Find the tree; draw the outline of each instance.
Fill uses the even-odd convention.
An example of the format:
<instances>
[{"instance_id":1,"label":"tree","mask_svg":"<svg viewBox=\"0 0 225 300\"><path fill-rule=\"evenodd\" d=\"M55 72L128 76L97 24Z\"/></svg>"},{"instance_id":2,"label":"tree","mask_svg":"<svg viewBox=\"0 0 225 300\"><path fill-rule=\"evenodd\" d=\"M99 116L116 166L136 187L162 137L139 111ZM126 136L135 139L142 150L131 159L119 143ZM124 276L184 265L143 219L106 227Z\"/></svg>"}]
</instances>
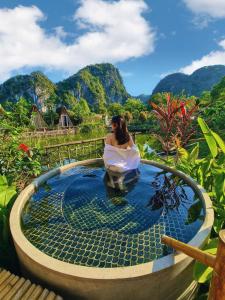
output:
<instances>
[{"instance_id":1,"label":"tree","mask_svg":"<svg viewBox=\"0 0 225 300\"><path fill-rule=\"evenodd\" d=\"M46 112L45 116L47 123L51 126L53 126L55 122L56 116L55 111L56 103L57 99L55 94L52 94L52 95L44 100L43 104L46 109Z\"/></svg>"},{"instance_id":2,"label":"tree","mask_svg":"<svg viewBox=\"0 0 225 300\"><path fill-rule=\"evenodd\" d=\"M84 98L80 98L80 100L78 104L80 108L81 112L83 115L84 116L86 116L90 114L90 110L89 106L87 102Z\"/></svg>"},{"instance_id":3,"label":"tree","mask_svg":"<svg viewBox=\"0 0 225 300\"><path fill-rule=\"evenodd\" d=\"M90 114L90 110L89 106L87 102L84 98L81 98L79 102L73 107L72 111L71 116L74 121L75 124L79 124L83 122L84 118L88 116Z\"/></svg>"},{"instance_id":4,"label":"tree","mask_svg":"<svg viewBox=\"0 0 225 300\"><path fill-rule=\"evenodd\" d=\"M201 103L201 107L203 104L204 106L210 104L212 100L211 94L210 91L204 91L201 95L199 99L199 103Z\"/></svg>"},{"instance_id":5,"label":"tree","mask_svg":"<svg viewBox=\"0 0 225 300\"><path fill-rule=\"evenodd\" d=\"M133 98L128 98L124 105L124 109L127 111L128 111L133 114L134 118L138 118L139 114L141 111L145 111L147 109L145 105L143 104L141 100Z\"/></svg>"},{"instance_id":6,"label":"tree","mask_svg":"<svg viewBox=\"0 0 225 300\"><path fill-rule=\"evenodd\" d=\"M126 111L123 116L124 116L124 117L127 123L128 122L129 123L133 118L132 112L131 114L129 111Z\"/></svg>"},{"instance_id":7,"label":"tree","mask_svg":"<svg viewBox=\"0 0 225 300\"><path fill-rule=\"evenodd\" d=\"M78 101L70 92L66 92L64 93L60 96L59 97L58 103L59 102L62 104L60 105L65 105L68 109L72 109L78 102Z\"/></svg>"},{"instance_id":8,"label":"tree","mask_svg":"<svg viewBox=\"0 0 225 300\"><path fill-rule=\"evenodd\" d=\"M7 101L5 103L5 107L10 113L10 118L11 118L13 123L17 126L26 126L30 125L30 121L31 105L27 100L21 97L18 101L19 102L14 103Z\"/></svg>"},{"instance_id":9,"label":"tree","mask_svg":"<svg viewBox=\"0 0 225 300\"><path fill-rule=\"evenodd\" d=\"M148 116L147 112L143 111L141 111L139 115L139 120L142 122L146 122L148 117Z\"/></svg>"},{"instance_id":10,"label":"tree","mask_svg":"<svg viewBox=\"0 0 225 300\"><path fill-rule=\"evenodd\" d=\"M224 123L225 115L224 107L225 91L225 76L218 84L214 86L210 94L206 94L207 104L206 102L206 107L202 112L202 114L207 121L210 127L217 130L223 130L225 127L225 121Z\"/></svg>"},{"instance_id":11,"label":"tree","mask_svg":"<svg viewBox=\"0 0 225 300\"><path fill-rule=\"evenodd\" d=\"M119 103L117 102L113 102L115 103L111 103L108 107L108 112L110 116L121 115L123 114L124 110L123 106Z\"/></svg>"}]
</instances>

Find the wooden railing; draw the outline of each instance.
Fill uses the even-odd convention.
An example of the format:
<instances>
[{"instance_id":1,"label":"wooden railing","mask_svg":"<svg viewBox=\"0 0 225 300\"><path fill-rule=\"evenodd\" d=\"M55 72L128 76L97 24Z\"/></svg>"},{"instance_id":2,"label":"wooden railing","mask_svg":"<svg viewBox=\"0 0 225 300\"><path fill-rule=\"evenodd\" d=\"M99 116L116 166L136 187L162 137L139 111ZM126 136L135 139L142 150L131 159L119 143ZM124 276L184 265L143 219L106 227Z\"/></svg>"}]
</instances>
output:
<instances>
[{"instance_id":1,"label":"wooden railing","mask_svg":"<svg viewBox=\"0 0 225 300\"><path fill-rule=\"evenodd\" d=\"M97 139L92 139L81 141L77 141L60 144L48 146L45 147L45 154L43 157L42 165L48 168L53 167L57 165L61 165L72 162L76 160L79 160L91 158L97 158L102 156L104 147L104 138L95 138Z\"/></svg>"},{"instance_id":2,"label":"wooden railing","mask_svg":"<svg viewBox=\"0 0 225 300\"><path fill-rule=\"evenodd\" d=\"M219 234L219 242L216 256L206 253L199 249L186 244L167 236L162 236L162 242L171 247L177 250L182 252L191 257L212 268L213 268L213 274L211 282L208 300L225 300L225 230L221 230Z\"/></svg>"},{"instance_id":3,"label":"wooden railing","mask_svg":"<svg viewBox=\"0 0 225 300\"><path fill-rule=\"evenodd\" d=\"M105 136L100 138L90 139L81 141L77 141L60 144L52 145L44 147L44 153L42 161L42 165L46 168L50 168L59 165L61 165L72 162L76 160L81 160L91 158L97 158L102 157L105 143ZM135 143L137 133L132 133L133 139Z\"/></svg>"},{"instance_id":4,"label":"wooden railing","mask_svg":"<svg viewBox=\"0 0 225 300\"><path fill-rule=\"evenodd\" d=\"M71 127L69 128L60 128L56 130L52 130L34 131L25 132L21 135L25 138L30 138L28 137L37 138L52 137L66 135L77 134L79 130L79 128L77 127Z\"/></svg>"}]
</instances>

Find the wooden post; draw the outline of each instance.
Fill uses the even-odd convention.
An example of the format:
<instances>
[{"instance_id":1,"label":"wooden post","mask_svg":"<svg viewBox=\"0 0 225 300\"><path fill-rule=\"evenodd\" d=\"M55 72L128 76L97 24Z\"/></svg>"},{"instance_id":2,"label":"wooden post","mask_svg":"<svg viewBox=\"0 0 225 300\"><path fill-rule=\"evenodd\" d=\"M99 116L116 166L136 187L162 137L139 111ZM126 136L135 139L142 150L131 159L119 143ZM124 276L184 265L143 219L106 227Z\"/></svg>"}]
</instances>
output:
<instances>
[{"instance_id":1,"label":"wooden post","mask_svg":"<svg viewBox=\"0 0 225 300\"><path fill-rule=\"evenodd\" d=\"M213 268L215 265L215 256L204 252L201 250L197 248L186 244L170 237L166 236L162 236L162 242L175 249L182 252L191 257L199 261L204 264L209 266Z\"/></svg>"},{"instance_id":2,"label":"wooden post","mask_svg":"<svg viewBox=\"0 0 225 300\"><path fill-rule=\"evenodd\" d=\"M69 161L70 163L71 161L71 155L70 150L70 146L68 144L67 149Z\"/></svg>"},{"instance_id":3,"label":"wooden post","mask_svg":"<svg viewBox=\"0 0 225 300\"><path fill-rule=\"evenodd\" d=\"M176 240L167 236L162 236L162 242L175 249L182 252L204 264L213 268L213 274L209 294L208 300L225 300L225 230L221 230L219 234L219 242L216 256L206 253L199 249L186 244Z\"/></svg>"},{"instance_id":4,"label":"wooden post","mask_svg":"<svg viewBox=\"0 0 225 300\"><path fill-rule=\"evenodd\" d=\"M211 283L209 296L208 300L225 300L225 230L221 230L219 234L219 242L216 257L215 265L212 279Z\"/></svg>"}]
</instances>

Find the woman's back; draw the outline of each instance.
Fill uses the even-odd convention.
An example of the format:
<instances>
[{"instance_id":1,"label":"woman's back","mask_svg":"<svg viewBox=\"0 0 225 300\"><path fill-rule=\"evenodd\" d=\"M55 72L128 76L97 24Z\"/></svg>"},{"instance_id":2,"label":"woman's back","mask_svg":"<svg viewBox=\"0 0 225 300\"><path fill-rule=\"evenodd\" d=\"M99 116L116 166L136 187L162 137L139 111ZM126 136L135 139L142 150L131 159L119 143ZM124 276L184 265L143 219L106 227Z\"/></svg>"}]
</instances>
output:
<instances>
[{"instance_id":1,"label":"woman's back","mask_svg":"<svg viewBox=\"0 0 225 300\"><path fill-rule=\"evenodd\" d=\"M112 134L108 134L106 138L106 144L108 144L115 147L122 149L126 149L130 147L131 148L134 144L133 140L131 136L132 135L129 135L129 139L128 142L127 142L123 144L119 144L116 138L115 133L110 133Z\"/></svg>"},{"instance_id":2,"label":"woman's back","mask_svg":"<svg viewBox=\"0 0 225 300\"><path fill-rule=\"evenodd\" d=\"M109 170L120 172L124 172L130 170L137 169L140 162L140 155L137 147L135 146L132 138L128 131L125 120L120 116L114 116L112 119L112 127L113 133L107 135L105 145L104 153L103 157L106 168Z\"/></svg>"}]
</instances>

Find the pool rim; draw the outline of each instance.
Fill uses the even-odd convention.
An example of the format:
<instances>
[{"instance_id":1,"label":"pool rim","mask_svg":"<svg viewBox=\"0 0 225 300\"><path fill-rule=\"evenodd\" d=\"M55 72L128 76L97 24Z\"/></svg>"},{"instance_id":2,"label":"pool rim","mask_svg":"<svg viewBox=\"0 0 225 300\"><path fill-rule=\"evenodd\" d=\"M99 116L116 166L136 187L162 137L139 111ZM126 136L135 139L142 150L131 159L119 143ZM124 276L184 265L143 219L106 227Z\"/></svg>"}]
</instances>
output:
<instances>
[{"instance_id":1,"label":"pool rim","mask_svg":"<svg viewBox=\"0 0 225 300\"><path fill-rule=\"evenodd\" d=\"M54 169L42 175L36 179L21 192L17 198L12 208L10 215L10 229L16 249L18 249L31 260L45 268L58 273L65 275L89 279L114 279L133 278L150 274L172 266L183 261L188 257L185 254L181 253L170 254L155 260L137 265L111 268L104 268L83 266L61 261L46 254L35 247L24 235L21 226L21 216L23 209L30 198L37 190L39 186L51 178L77 166L84 165L90 165L96 163L103 163L103 159L99 158L100 159L92 159L71 163ZM202 225L194 237L189 241L189 245L197 247L202 247L210 234L214 219L214 213L211 200L205 190L194 180L189 176L180 171L154 161L146 160L141 160L142 163L151 165L162 169L172 173L180 177L193 188L200 198L202 200L205 212L205 218Z\"/></svg>"}]
</instances>

